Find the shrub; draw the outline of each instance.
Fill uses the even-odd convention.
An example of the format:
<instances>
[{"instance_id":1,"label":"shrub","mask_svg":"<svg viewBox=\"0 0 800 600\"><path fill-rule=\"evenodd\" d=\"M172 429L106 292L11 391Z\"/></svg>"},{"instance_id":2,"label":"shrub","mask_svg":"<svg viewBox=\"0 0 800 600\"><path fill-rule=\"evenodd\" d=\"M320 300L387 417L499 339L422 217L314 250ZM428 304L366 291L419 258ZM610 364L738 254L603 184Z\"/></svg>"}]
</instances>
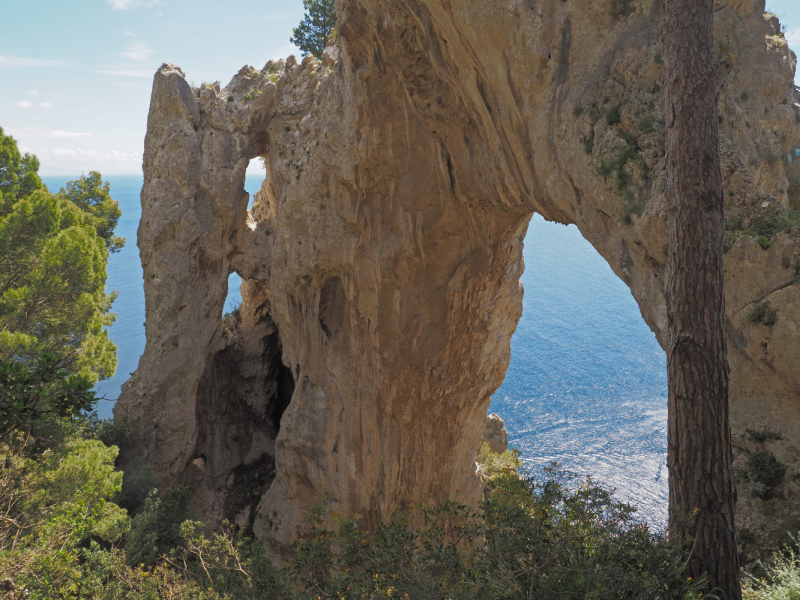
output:
<instances>
[{"instance_id":1,"label":"shrub","mask_svg":"<svg viewBox=\"0 0 800 600\"><path fill-rule=\"evenodd\" d=\"M605 110L605 120L607 125L610 126L620 123L621 119L621 111L620 113L621 105L617 104L612 106Z\"/></svg>"},{"instance_id":2,"label":"shrub","mask_svg":"<svg viewBox=\"0 0 800 600\"><path fill-rule=\"evenodd\" d=\"M726 231L738 231L743 229L743 223L742 218L737 216L738 217L733 217L725 220L724 227Z\"/></svg>"},{"instance_id":3,"label":"shrub","mask_svg":"<svg viewBox=\"0 0 800 600\"><path fill-rule=\"evenodd\" d=\"M774 325L777 321L777 312L771 309L768 301L765 301L758 304L750 311L749 316L750 321L757 324L762 324L769 327Z\"/></svg>"},{"instance_id":4,"label":"shrub","mask_svg":"<svg viewBox=\"0 0 800 600\"><path fill-rule=\"evenodd\" d=\"M75 416L81 412L93 409L98 401L92 389L93 383L88 377L73 375L63 369L60 361L53 354L45 354L28 365L15 361L0 361L0 440L4 439L14 431L30 431L37 426L61 417Z\"/></svg>"},{"instance_id":5,"label":"shrub","mask_svg":"<svg viewBox=\"0 0 800 600\"><path fill-rule=\"evenodd\" d=\"M795 209L800 209L800 176L790 179L789 186L787 191L789 202L791 207Z\"/></svg>"},{"instance_id":6,"label":"shrub","mask_svg":"<svg viewBox=\"0 0 800 600\"><path fill-rule=\"evenodd\" d=\"M788 466L779 461L772 455L762 452L753 455L749 458L742 474L752 497L768 500L776 496L776 488L782 483Z\"/></svg>"},{"instance_id":7,"label":"shrub","mask_svg":"<svg viewBox=\"0 0 800 600\"><path fill-rule=\"evenodd\" d=\"M762 443L768 440L781 440L782 436L778 433L767 429L764 429L760 431L751 429L746 429L746 432L750 440L758 443Z\"/></svg>"},{"instance_id":8,"label":"shrub","mask_svg":"<svg viewBox=\"0 0 800 600\"><path fill-rule=\"evenodd\" d=\"M124 544L130 564L139 564L154 565L160 557L174 550L180 545L182 524L188 517L188 506L191 490L188 486L178 486L167 490L159 499L155 490L151 491L145 502L144 510L133 518Z\"/></svg>"},{"instance_id":9,"label":"shrub","mask_svg":"<svg viewBox=\"0 0 800 600\"><path fill-rule=\"evenodd\" d=\"M750 574L746 574L742 579L743 600L791 600L800 597L800 558L792 547L786 547L773 555L772 559L767 563L760 563L757 568L764 572L764 576L758 578Z\"/></svg>"},{"instance_id":10,"label":"shrub","mask_svg":"<svg viewBox=\"0 0 800 600\"><path fill-rule=\"evenodd\" d=\"M108 448L99 441L73 438L36 456L32 452L34 439L27 435L14 435L2 454L3 467L0 471L0 503L2 509L0 524L0 581L7 579L23 590L24 597L34 599L73 598L80 567L80 548L92 540L107 543L117 542L128 526L126 513L108 500L120 489L121 473L114 471L115 448Z\"/></svg>"}]
</instances>

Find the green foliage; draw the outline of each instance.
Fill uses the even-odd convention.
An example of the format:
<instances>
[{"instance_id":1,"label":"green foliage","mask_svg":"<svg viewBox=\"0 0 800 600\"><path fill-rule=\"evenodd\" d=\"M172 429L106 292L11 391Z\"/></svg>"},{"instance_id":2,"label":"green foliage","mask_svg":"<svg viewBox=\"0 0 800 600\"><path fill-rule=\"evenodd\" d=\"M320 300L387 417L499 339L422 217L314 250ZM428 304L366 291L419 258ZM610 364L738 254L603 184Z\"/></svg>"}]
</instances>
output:
<instances>
[{"instance_id":1,"label":"green foliage","mask_svg":"<svg viewBox=\"0 0 800 600\"><path fill-rule=\"evenodd\" d=\"M583 598L688 598L704 583L683 578L679 549L632 519L636 509L613 500L612 493L586 480L550 467L541 481L511 473L499 474L478 514L456 502L417 507L413 512L400 514L390 523L384 524L371 536L360 531L355 521L327 514L324 498L306 514L313 536L294 544L296 555L288 571L293 589L300 591L300 597L367 598L453 598L465 599Z\"/></svg>"},{"instance_id":2,"label":"green foliage","mask_svg":"<svg viewBox=\"0 0 800 600\"><path fill-rule=\"evenodd\" d=\"M127 515L109 500L119 489L122 474L114 471L116 448L108 448L98 441L73 437L37 455L33 453L34 441L30 436L15 435L2 450L3 467L0 471L0 564L0 581L8 579L25 591L20 597L42 600L57 598L75 598L81 566L81 547L93 539L108 545L118 541L127 528Z\"/></svg>"},{"instance_id":3,"label":"green foliage","mask_svg":"<svg viewBox=\"0 0 800 600\"><path fill-rule=\"evenodd\" d=\"M0 440L5 440L14 430L29 432L39 423L58 417L72 417L84 411L91 411L96 404L97 400L92 390L92 381L85 377L73 375L63 370L55 356L50 354L46 354L28 365L15 361L0 361Z\"/></svg>"},{"instance_id":4,"label":"green foliage","mask_svg":"<svg viewBox=\"0 0 800 600\"><path fill-rule=\"evenodd\" d=\"M751 574L746 574L742 579L743 600L793 600L800 597L800 557L792 546L787 546L772 556L771 560L765 563L761 563L756 567L765 574L761 577L756 577ZM793 545L797 547L797 541L793 539Z\"/></svg>"},{"instance_id":5,"label":"green foliage","mask_svg":"<svg viewBox=\"0 0 800 600\"><path fill-rule=\"evenodd\" d=\"M311 54L320 59L331 35L336 25L335 0L302 0L306 11L303 19L298 27L294 29L290 41L303 51L303 56Z\"/></svg>"},{"instance_id":6,"label":"green foliage","mask_svg":"<svg viewBox=\"0 0 800 600\"><path fill-rule=\"evenodd\" d=\"M576 104L573 108L573 116L577 118L581 116L583 114L584 110L583 106L579 104Z\"/></svg>"},{"instance_id":7,"label":"green foliage","mask_svg":"<svg viewBox=\"0 0 800 600\"><path fill-rule=\"evenodd\" d=\"M584 148L585 153L589 155L592 154L594 146L595 134L594 130L592 129L588 136L583 136L582 141Z\"/></svg>"},{"instance_id":8,"label":"green foliage","mask_svg":"<svg viewBox=\"0 0 800 600\"><path fill-rule=\"evenodd\" d=\"M99 172L91 171L88 177L83 175L77 180L69 181L59 194L87 213L94 217L94 222L98 236L103 239L109 252L113 253L118 251L125 245L125 239L112 235L122 214L118 201L113 200L110 195L110 184L103 181Z\"/></svg>"},{"instance_id":9,"label":"green foliage","mask_svg":"<svg viewBox=\"0 0 800 600\"><path fill-rule=\"evenodd\" d=\"M100 185L97 173L70 184L60 194L52 195L42 187L24 195L35 182L35 171L26 171L23 175L3 174L7 184L0 213L0 360L32 360L48 352L57 355L64 369L89 377L94 381L112 375L116 366L116 348L103 328L113 323L114 317L109 311L115 295L105 294L108 247L118 247L120 241L111 234L120 210L107 196L107 184ZM0 144L12 163L16 145L13 138L0 136ZM38 165L32 158L26 164L30 167Z\"/></svg>"},{"instance_id":10,"label":"green foliage","mask_svg":"<svg viewBox=\"0 0 800 600\"><path fill-rule=\"evenodd\" d=\"M45 188L38 174L39 162L36 157L29 154L21 155L13 137L5 135L2 128L0 128L0 217L6 214L17 200L28 196L35 191Z\"/></svg>"},{"instance_id":11,"label":"green foliage","mask_svg":"<svg viewBox=\"0 0 800 600\"><path fill-rule=\"evenodd\" d=\"M663 64L663 57L662 52L659 51L655 52L654 57L653 59L656 64Z\"/></svg>"},{"instance_id":12,"label":"green foliage","mask_svg":"<svg viewBox=\"0 0 800 600\"><path fill-rule=\"evenodd\" d=\"M167 490L160 499L154 489L145 500L144 510L132 519L130 531L126 538L125 544L130 564L139 564L154 565L159 557L172 551L179 546L181 537L181 525L188 517L188 504L192 490L187 486L179 486Z\"/></svg>"},{"instance_id":13,"label":"green foliage","mask_svg":"<svg viewBox=\"0 0 800 600\"><path fill-rule=\"evenodd\" d=\"M766 326L773 326L777 321L777 315L776 311L772 310L768 301L765 301L758 304L750 311L749 316L750 321L757 324L762 324Z\"/></svg>"},{"instance_id":14,"label":"green foliage","mask_svg":"<svg viewBox=\"0 0 800 600\"><path fill-rule=\"evenodd\" d=\"M800 209L800 176L792 178L789 182L789 186L787 192L788 197L790 205L793 209Z\"/></svg>"},{"instance_id":15,"label":"green foliage","mask_svg":"<svg viewBox=\"0 0 800 600\"><path fill-rule=\"evenodd\" d=\"M776 489L782 482L788 467L779 461L771 454L761 452L750 456L740 475L745 483L752 497L767 500L779 495Z\"/></svg>"},{"instance_id":16,"label":"green foliage","mask_svg":"<svg viewBox=\"0 0 800 600\"><path fill-rule=\"evenodd\" d=\"M759 154L760 159L761 158L766 162L770 164L774 164L781 161L783 155L770 151L766 151Z\"/></svg>"},{"instance_id":17,"label":"green foliage","mask_svg":"<svg viewBox=\"0 0 800 600\"><path fill-rule=\"evenodd\" d=\"M736 216L729 219L726 219L724 225L725 231L738 231L743 229L743 221L741 217Z\"/></svg>"},{"instance_id":18,"label":"green foliage","mask_svg":"<svg viewBox=\"0 0 800 600\"><path fill-rule=\"evenodd\" d=\"M767 429L760 430L746 429L747 437L752 441L759 443L763 443L769 440L781 440L782 436L778 433Z\"/></svg>"},{"instance_id":19,"label":"green foliage","mask_svg":"<svg viewBox=\"0 0 800 600\"><path fill-rule=\"evenodd\" d=\"M237 331L240 324L241 324L240 307L237 307L230 312L223 315L222 322L222 332L225 337L231 335Z\"/></svg>"},{"instance_id":20,"label":"green foliage","mask_svg":"<svg viewBox=\"0 0 800 600\"><path fill-rule=\"evenodd\" d=\"M217 529L185 519L189 488L177 488L160 496L148 496L144 510L131 520L110 499L120 492L121 474L112 470L117 449L74 435L36 458L29 455L30 443L7 448L4 458L6 466L0 473L0 506L13 508L0 523L0 579L10 597L33 598L152 600L163 598L230 600L333 598L339 600L456 598L466 600L545 598L604 599L651 598L697 598L695 592L704 582L685 579L678 547L634 520L635 509L613 499L612 492L553 467L545 470L543 479L519 476L519 456L513 452L499 456L481 448L481 470L491 478L490 491L477 512L455 501L413 507L369 533L360 530L357 517L348 519L329 510L329 498L324 497L304 515L310 535L296 541L283 569L276 568L260 543L242 537L236 528L224 522ZM99 426L96 431L122 439L126 436Z\"/></svg>"},{"instance_id":21,"label":"green foliage","mask_svg":"<svg viewBox=\"0 0 800 600\"><path fill-rule=\"evenodd\" d=\"M484 442L479 450L476 461L480 468L481 476L485 484L490 485L496 478L509 474L516 474L522 466L519 451L512 449L500 454L492 452L488 443Z\"/></svg>"},{"instance_id":22,"label":"green foliage","mask_svg":"<svg viewBox=\"0 0 800 600\"><path fill-rule=\"evenodd\" d=\"M610 107L604 111L606 124L610 126L620 123L621 119L621 104L617 104Z\"/></svg>"}]
</instances>

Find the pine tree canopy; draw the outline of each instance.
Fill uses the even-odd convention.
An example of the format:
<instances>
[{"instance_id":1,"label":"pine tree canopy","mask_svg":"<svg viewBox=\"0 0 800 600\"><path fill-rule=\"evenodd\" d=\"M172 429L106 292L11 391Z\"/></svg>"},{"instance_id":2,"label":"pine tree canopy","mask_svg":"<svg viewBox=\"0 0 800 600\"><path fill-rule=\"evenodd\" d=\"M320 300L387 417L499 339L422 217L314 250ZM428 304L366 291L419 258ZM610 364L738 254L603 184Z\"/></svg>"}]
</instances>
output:
<instances>
[{"instance_id":1,"label":"pine tree canopy","mask_svg":"<svg viewBox=\"0 0 800 600\"><path fill-rule=\"evenodd\" d=\"M303 51L303 56L311 54L320 59L327 44L328 38L334 30L336 23L335 0L303 0L306 13L298 27L293 30L293 36L289 40Z\"/></svg>"},{"instance_id":2,"label":"pine tree canopy","mask_svg":"<svg viewBox=\"0 0 800 600\"><path fill-rule=\"evenodd\" d=\"M20 156L15 140L0 129L0 361L33 362L46 353L53 354L65 370L88 377L93 381L112 376L116 367L116 346L109 340L106 327L116 320L110 309L116 294L105 294L108 253L122 247L123 240L112 235L121 211L108 194L109 187L96 172L71 182L57 194L51 194L38 176L38 160L31 155Z\"/></svg>"}]
</instances>

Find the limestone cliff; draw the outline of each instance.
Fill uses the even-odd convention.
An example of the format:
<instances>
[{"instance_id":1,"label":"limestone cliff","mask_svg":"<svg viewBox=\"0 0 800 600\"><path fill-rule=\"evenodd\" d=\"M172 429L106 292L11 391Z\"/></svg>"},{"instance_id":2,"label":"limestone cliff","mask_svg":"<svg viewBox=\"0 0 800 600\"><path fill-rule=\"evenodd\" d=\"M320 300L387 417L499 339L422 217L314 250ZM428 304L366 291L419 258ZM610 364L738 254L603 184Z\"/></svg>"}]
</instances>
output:
<instances>
[{"instance_id":1,"label":"limestone cliff","mask_svg":"<svg viewBox=\"0 0 800 600\"><path fill-rule=\"evenodd\" d=\"M218 83L191 89L177 66L164 65L155 76L146 141L139 239L147 304L147 348L116 409L116 415L142 423L144 456L166 484L189 480L197 486L196 507L210 517L237 516L272 544L285 546L299 530L302 511L325 489L344 511L361 514L366 528L418 499L477 499L481 491L474 465L491 393L501 384L509 359L509 342L521 313L522 242L533 211L562 223L574 223L628 285L659 341L665 333L664 281L667 209L663 194L663 113L661 92L660 3L654 0L539 1L339 0L339 37L320 63L308 58L242 69L223 90ZM720 2L715 12L718 46L735 64L721 97L721 140L730 218L726 275L734 437L740 474L739 517L746 543L757 547L800 518L796 474L800 472L799 287L800 233L789 210L798 207L798 161L787 166L784 154L800 142L800 99L793 86L795 59L761 1ZM229 274L235 270L247 281L236 327L221 323ZM243 187L247 163L263 156L267 177L251 211ZM788 472L765 483L758 479L760 465L788 464Z\"/></svg>"}]
</instances>

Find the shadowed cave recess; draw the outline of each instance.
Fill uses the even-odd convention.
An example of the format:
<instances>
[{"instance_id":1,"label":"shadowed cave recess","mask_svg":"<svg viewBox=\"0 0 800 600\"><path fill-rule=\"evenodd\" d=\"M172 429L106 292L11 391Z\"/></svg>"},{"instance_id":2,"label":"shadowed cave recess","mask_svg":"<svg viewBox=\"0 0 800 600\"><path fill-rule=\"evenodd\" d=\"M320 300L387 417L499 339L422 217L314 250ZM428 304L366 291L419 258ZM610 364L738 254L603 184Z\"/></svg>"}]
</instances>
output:
<instances>
[{"instance_id":1,"label":"shadowed cave recess","mask_svg":"<svg viewBox=\"0 0 800 600\"><path fill-rule=\"evenodd\" d=\"M271 317L268 293L255 282L243 280L242 292L246 299L240 305L224 315L220 324L224 345L208 362L198 388L196 409L197 439L191 464L181 477L182 482L205 488L208 493L196 495L195 499L213 499L210 505L195 507L251 530L257 504L275 477L275 439L280 431L281 419L292 398L295 384L291 371L282 361L282 346L277 326Z\"/></svg>"}]
</instances>

